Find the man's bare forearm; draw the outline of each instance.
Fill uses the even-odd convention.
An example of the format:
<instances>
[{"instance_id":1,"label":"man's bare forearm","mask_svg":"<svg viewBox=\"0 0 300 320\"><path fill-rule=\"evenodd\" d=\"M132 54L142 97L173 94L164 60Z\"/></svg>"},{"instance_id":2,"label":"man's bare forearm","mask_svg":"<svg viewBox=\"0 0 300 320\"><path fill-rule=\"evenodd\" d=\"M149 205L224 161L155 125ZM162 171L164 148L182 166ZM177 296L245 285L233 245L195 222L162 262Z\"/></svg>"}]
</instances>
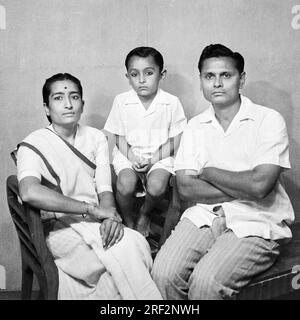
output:
<instances>
[{"instance_id":1,"label":"man's bare forearm","mask_svg":"<svg viewBox=\"0 0 300 320\"><path fill-rule=\"evenodd\" d=\"M213 204L226 202L234 200L234 197L227 194L223 191L214 186L208 182L201 179L195 175L177 176L177 184L179 193L182 200L192 202L207 204Z\"/></svg>"},{"instance_id":2,"label":"man's bare forearm","mask_svg":"<svg viewBox=\"0 0 300 320\"><path fill-rule=\"evenodd\" d=\"M204 168L200 176L201 179L212 184L213 185L224 192L237 199L254 200L265 197L270 191L272 189L278 178L280 173L280 168L273 165L263 165L252 170L235 172L212 167Z\"/></svg>"}]
</instances>

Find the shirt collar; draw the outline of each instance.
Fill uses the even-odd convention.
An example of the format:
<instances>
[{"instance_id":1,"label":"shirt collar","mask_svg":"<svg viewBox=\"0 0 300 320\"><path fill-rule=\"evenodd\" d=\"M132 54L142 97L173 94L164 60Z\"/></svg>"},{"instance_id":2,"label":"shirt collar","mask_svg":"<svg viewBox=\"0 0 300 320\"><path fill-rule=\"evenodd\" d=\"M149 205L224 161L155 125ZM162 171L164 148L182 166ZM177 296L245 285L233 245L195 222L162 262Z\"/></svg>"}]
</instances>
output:
<instances>
[{"instance_id":1,"label":"shirt collar","mask_svg":"<svg viewBox=\"0 0 300 320\"><path fill-rule=\"evenodd\" d=\"M237 120L242 121L251 119L250 120L256 121L257 115L253 107L252 108L253 102L252 104L251 100L246 97L241 95L241 105L239 110L237 114L236 113Z\"/></svg>"},{"instance_id":2,"label":"shirt collar","mask_svg":"<svg viewBox=\"0 0 300 320\"><path fill-rule=\"evenodd\" d=\"M165 93L166 92L159 88L155 97L155 102L159 104L170 104L170 102ZM132 104L139 104L140 102L140 100L136 92L132 89L133 90L130 90L128 95L124 103L127 105Z\"/></svg>"},{"instance_id":3,"label":"shirt collar","mask_svg":"<svg viewBox=\"0 0 300 320\"><path fill-rule=\"evenodd\" d=\"M253 102L252 104L251 100L246 97L241 95L241 105L239 110L235 117L235 120L238 121L251 120L255 121L256 119L256 115L252 107ZM201 117L200 122L204 123L208 123L213 121L216 120L214 108L211 104L207 109L204 110Z\"/></svg>"}]
</instances>

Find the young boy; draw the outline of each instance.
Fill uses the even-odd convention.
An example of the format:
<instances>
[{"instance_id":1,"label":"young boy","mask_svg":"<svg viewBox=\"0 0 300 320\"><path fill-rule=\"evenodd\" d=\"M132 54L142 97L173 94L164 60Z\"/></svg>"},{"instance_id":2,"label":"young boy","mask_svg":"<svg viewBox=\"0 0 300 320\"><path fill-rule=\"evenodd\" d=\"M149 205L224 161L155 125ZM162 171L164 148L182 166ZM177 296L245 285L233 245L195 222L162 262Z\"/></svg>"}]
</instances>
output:
<instances>
[{"instance_id":1,"label":"young boy","mask_svg":"<svg viewBox=\"0 0 300 320\"><path fill-rule=\"evenodd\" d=\"M182 105L177 97L159 89L159 81L165 78L166 72L162 55L156 49L149 47L137 47L128 53L125 62L127 71L126 75L133 90L117 95L113 103L112 109L106 122L104 129L114 134L116 138L116 146L113 151L113 166L118 177L116 198L125 222L128 227L136 229L146 237L149 235L150 229L151 213L155 202L162 198L167 188L170 176L173 172L173 156L179 145L181 134L186 124L186 119ZM146 191L145 202L141 207L136 221L134 221L133 211L135 203L135 194L139 179L146 181L145 186Z\"/></svg>"}]
</instances>

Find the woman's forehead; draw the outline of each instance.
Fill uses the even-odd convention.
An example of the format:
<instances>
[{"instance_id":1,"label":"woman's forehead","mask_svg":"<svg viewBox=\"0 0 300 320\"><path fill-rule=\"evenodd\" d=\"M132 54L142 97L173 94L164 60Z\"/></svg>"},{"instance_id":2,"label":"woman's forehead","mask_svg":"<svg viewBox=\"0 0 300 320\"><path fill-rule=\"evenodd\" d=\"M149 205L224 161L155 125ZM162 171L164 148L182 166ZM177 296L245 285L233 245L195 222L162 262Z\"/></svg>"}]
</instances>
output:
<instances>
[{"instance_id":1,"label":"woman's forehead","mask_svg":"<svg viewBox=\"0 0 300 320\"><path fill-rule=\"evenodd\" d=\"M77 84L70 80L59 80L52 83L50 89L50 93L61 92L74 91L79 92L79 88L78 88Z\"/></svg>"}]
</instances>

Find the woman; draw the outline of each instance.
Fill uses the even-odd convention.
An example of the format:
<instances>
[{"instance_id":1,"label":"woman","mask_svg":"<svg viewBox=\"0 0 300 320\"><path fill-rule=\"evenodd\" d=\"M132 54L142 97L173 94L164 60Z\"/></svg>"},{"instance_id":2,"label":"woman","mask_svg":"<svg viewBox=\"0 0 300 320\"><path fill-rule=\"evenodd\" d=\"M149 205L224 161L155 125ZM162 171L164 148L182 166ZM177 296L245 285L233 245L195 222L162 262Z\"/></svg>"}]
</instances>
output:
<instances>
[{"instance_id":1,"label":"woman","mask_svg":"<svg viewBox=\"0 0 300 320\"><path fill-rule=\"evenodd\" d=\"M46 239L48 246L54 257L59 273L59 299L162 299L160 294L150 276L152 262L149 245L141 234L123 226L120 216L116 210L112 192L107 139L100 130L78 124L83 110L82 88L79 80L69 74L57 74L46 80L43 90L44 109L51 126L33 132L19 145L17 166L20 195L22 200L42 210L44 218L51 227Z\"/></svg>"}]
</instances>

